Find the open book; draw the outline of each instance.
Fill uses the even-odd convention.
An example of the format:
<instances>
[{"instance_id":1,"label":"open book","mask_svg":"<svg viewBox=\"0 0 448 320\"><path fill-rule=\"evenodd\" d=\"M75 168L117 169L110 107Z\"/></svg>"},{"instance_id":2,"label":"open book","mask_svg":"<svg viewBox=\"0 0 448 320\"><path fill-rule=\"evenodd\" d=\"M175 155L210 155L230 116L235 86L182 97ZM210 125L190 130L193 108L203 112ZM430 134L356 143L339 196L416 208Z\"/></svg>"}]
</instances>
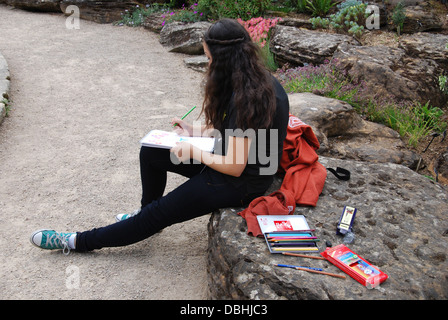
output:
<instances>
[{"instance_id":1,"label":"open book","mask_svg":"<svg viewBox=\"0 0 448 320\"><path fill-rule=\"evenodd\" d=\"M174 132L171 132L159 130L151 130L140 142L142 146L164 148L170 149L176 145L176 143L184 141L189 143L205 151L212 152L214 148L215 139L211 137L197 137L181 136Z\"/></svg>"}]
</instances>

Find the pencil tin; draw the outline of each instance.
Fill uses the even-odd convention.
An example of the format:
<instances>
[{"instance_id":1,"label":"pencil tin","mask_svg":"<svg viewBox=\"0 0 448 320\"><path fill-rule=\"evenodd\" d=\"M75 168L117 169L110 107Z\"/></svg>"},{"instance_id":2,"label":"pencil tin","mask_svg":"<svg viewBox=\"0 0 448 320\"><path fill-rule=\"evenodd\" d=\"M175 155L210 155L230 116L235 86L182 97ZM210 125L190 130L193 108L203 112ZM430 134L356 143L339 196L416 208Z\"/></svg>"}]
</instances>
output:
<instances>
[{"instance_id":1,"label":"pencil tin","mask_svg":"<svg viewBox=\"0 0 448 320\"><path fill-rule=\"evenodd\" d=\"M369 289L376 288L379 284L384 282L389 276L376 267L372 265L366 260L342 244L341 244L334 247L328 248L320 254L330 262L346 273L354 279Z\"/></svg>"},{"instance_id":2,"label":"pencil tin","mask_svg":"<svg viewBox=\"0 0 448 320\"><path fill-rule=\"evenodd\" d=\"M302 215L257 215L257 220L266 241L268 248L271 253L296 252L318 252L319 250L317 243L320 240L313 234L314 230L310 228L304 216Z\"/></svg>"},{"instance_id":3,"label":"pencil tin","mask_svg":"<svg viewBox=\"0 0 448 320\"><path fill-rule=\"evenodd\" d=\"M357 211L357 209L353 207L347 206L345 206L337 226L337 234L341 235L345 235L347 233L352 231L352 228Z\"/></svg>"}]
</instances>

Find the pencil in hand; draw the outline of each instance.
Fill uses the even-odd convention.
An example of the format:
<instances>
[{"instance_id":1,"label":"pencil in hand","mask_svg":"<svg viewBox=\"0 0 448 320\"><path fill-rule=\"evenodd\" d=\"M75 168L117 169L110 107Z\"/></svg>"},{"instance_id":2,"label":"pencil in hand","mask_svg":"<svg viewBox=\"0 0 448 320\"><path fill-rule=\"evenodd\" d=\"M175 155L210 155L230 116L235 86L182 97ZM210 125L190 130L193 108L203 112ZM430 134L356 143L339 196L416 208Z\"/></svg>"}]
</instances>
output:
<instances>
[{"instance_id":1,"label":"pencil in hand","mask_svg":"<svg viewBox=\"0 0 448 320\"><path fill-rule=\"evenodd\" d=\"M194 107L193 107L185 114L181 117L181 121L182 120L190 114L196 107L195 105ZM174 127L178 125L178 123L176 123L172 126Z\"/></svg>"}]
</instances>

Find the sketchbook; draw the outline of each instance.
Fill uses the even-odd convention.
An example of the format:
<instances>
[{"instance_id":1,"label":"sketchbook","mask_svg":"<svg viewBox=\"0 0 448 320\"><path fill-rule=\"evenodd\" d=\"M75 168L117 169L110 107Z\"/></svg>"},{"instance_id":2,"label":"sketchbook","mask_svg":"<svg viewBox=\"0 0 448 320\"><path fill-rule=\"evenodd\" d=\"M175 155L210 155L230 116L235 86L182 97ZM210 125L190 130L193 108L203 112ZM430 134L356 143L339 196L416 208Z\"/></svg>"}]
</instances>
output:
<instances>
[{"instance_id":1,"label":"sketchbook","mask_svg":"<svg viewBox=\"0 0 448 320\"><path fill-rule=\"evenodd\" d=\"M181 136L174 132L171 132L159 130L151 130L140 142L142 146L162 148L170 149L176 145L176 143L185 141L205 151L212 152L214 148L215 139L211 137L199 137Z\"/></svg>"},{"instance_id":2,"label":"sketchbook","mask_svg":"<svg viewBox=\"0 0 448 320\"><path fill-rule=\"evenodd\" d=\"M317 243L319 240L310 229L308 223L303 215L258 215L257 218L260 228L265 238L268 248L271 253L294 252L298 253L303 252L316 252L319 250Z\"/></svg>"}]
</instances>

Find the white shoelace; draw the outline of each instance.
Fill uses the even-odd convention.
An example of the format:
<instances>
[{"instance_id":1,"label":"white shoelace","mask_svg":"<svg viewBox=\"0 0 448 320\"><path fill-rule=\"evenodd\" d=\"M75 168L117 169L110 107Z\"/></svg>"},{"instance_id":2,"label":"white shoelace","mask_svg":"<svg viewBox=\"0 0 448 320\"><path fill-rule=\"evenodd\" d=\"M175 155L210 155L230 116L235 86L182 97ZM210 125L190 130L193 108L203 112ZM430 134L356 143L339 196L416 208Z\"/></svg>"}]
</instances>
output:
<instances>
[{"instance_id":1,"label":"white shoelace","mask_svg":"<svg viewBox=\"0 0 448 320\"><path fill-rule=\"evenodd\" d=\"M59 246L56 241L60 241L61 244L63 248L62 249L63 254L68 256L71 250L71 249L68 244L68 240L64 237L59 234L60 233L55 232L54 234L49 237L47 237L46 244L47 247L53 246L51 247Z\"/></svg>"}]
</instances>

